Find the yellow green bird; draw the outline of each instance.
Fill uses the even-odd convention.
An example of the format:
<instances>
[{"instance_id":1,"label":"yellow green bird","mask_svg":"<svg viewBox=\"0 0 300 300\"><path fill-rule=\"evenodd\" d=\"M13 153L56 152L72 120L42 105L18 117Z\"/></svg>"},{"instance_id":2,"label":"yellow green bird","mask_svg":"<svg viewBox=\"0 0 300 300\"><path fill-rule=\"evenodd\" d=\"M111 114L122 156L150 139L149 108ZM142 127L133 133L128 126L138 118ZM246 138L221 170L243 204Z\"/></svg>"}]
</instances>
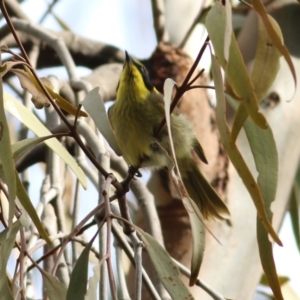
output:
<instances>
[{"instance_id":1,"label":"yellow green bird","mask_svg":"<svg viewBox=\"0 0 300 300\"><path fill-rule=\"evenodd\" d=\"M166 125L157 137L155 133L164 116L164 104L163 95L159 93L153 85L145 68L142 63L130 57L126 51L126 58L117 89L116 99L115 103L111 106L108 112L109 118L124 158L128 165L135 167L154 167L158 168L168 166L169 158L171 152L167 128ZM202 161L207 163L203 150L194 133L191 124L185 115L177 113L172 113L171 118L171 129L176 157L181 175L186 189L190 197L196 204L205 218L211 218L224 219L228 218L230 214L227 207L201 173L195 163L192 157L192 150L194 150Z\"/></svg>"}]
</instances>

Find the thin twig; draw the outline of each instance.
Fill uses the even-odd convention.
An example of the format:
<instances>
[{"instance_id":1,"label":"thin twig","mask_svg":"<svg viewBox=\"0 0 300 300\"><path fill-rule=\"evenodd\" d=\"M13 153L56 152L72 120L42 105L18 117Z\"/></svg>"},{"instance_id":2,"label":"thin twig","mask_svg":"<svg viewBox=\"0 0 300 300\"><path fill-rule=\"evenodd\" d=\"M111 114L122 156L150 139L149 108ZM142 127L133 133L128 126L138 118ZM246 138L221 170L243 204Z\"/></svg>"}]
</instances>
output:
<instances>
[{"instance_id":1,"label":"thin twig","mask_svg":"<svg viewBox=\"0 0 300 300\"><path fill-rule=\"evenodd\" d=\"M51 272L53 274L55 274L57 268L61 257L67 245L72 238L77 235L77 234L85 223L91 218L100 210L103 208L104 204L102 202L101 204L97 206L85 216L82 220L67 237L63 240L60 251L59 252L57 256L57 258L53 268Z\"/></svg>"},{"instance_id":2,"label":"thin twig","mask_svg":"<svg viewBox=\"0 0 300 300\"><path fill-rule=\"evenodd\" d=\"M114 300L117 300L117 292L116 285L113 272L111 257L112 252L111 249L111 233L112 221L111 216L112 216L110 204L109 197L110 186L113 179L113 177L109 177L106 179L106 183L104 188L102 192L103 200L104 200L106 225L107 225L107 239L106 243L107 249L106 248L107 262L107 266L109 282L110 282L111 294Z\"/></svg>"},{"instance_id":3,"label":"thin twig","mask_svg":"<svg viewBox=\"0 0 300 300\"><path fill-rule=\"evenodd\" d=\"M135 257L135 265L136 269L135 276L135 300L141 300L142 298L142 252L144 245L142 241L138 241L140 242L136 244L134 249Z\"/></svg>"},{"instance_id":4,"label":"thin twig","mask_svg":"<svg viewBox=\"0 0 300 300\"><path fill-rule=\"evenodd\" d=\"M119 293L118 295L120 299L129 300L131 299L129 295L128 288L126 281L126 279L123 261L123 251L121 243L119 243L118 239L115 238L114 241L115 254L116 258L115 260L116 264L116 273L118 277L119 289L118 288ZM113 219L113 225L115 221Z\"/></svg>"},{"instance_id":5,"label":"thin twig","mask_svg":"<svg viewBox=\"0 0 300 300\"><path fill-rule=\"evenodd\" d=\"M72 215L72 222L71 229L73 230L75 227L77 223L78 217L78 207L80 191L79 186L79 180L76 178L75 188L73 204ZM77 256L76 251L75 243L72 243L72 265L74 265L77 259L76 256Z\"/></svg>"},{"instance_id":6,"label":"thin twig","mask_svg":"<svg viewBox=\"0 0 300 300\"><path fill-rule=\"evenodd\" d=\"M125 238L124 234L121 231L120 226L117 221L113 221L112 226L112 230L115 238L117 238L118 242L121 244L122 248L133 265L134 266L135 266L134 255L134 253L131 247L128 242ZM150 279L147 273L143 267L142 271L143 281L149 293L154 300L161 300L161 298Z\"/></svg>"},{"instance_id":7,"label":"thin twig","mask_svg":"<svg viewBox=\"0 0 300 300\"><path fill-rule=\"evenodd\" d=\"M186 91L189 86L189 84L190 80L198 65L201 59L209 41L209 36L207 36L207 37L198 54L198 55L189 71L184 80L182 84L178 87L177 87L175 95L170 108L170 112L171 114L182 96ZM158 137L166 123L166 118L164 117L160 124L155 132L154 136Z\"/></svg>"},{"instance_id":8,"label":"thin twig","mask_svg":"<svg viewBox=\"0 0 300 300\"><path fill-rule=\"evenodd\" d=\"M193 79L189 81L188 85L191 86L199 77L200 79L200 76L204 73L205 69L203 69L205 68L201 69L198 73Z\"/></svg>"},{"instance_id":9,"label":"thin twig","mask_svg":"<svg viewBox=\"0 0 300 300\"><path fill-rule=\"evenodd\" d=\"M214 86L202 85L193 85L195 86L191 86L187 88L187 90L198 89L198 88L207 89L215 89L215 88Z\"/></svg>"}]
</instances>

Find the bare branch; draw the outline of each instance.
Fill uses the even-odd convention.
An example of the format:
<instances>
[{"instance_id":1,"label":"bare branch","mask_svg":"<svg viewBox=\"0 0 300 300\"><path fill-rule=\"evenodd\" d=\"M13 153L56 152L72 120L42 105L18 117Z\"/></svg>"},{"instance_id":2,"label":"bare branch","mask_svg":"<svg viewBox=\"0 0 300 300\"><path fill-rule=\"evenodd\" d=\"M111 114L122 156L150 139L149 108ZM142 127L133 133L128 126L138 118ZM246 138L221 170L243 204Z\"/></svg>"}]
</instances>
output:
<instances>
[{"instance_id":1,"label":"bare branch","mask_svg":"<svg viewBox=\"0 0 300 300\"><path fill-rule=\"evenodd\" d=\"M39 26L40 29L45 32L49 32L51 36L62 41L70 51L76 65L83 66L93 69L98 66L108 63L115 62L123 63L125 58L124 52L113 46L86 38L69 31L57 32L49 30ZM41 52L37 64L37 69L51 67L60 66L61 62L50 44L46 40L41 40ZM37 40L37 36L31 36L31 32L27 30L25 23L20 29L17 25L15 30L19 31L19 37L26 51L30 49L32 44ZM10 32L9 28L6 23L0 29L0 40L1 45L7 45L7 47L12 48L16 47L17 45ZM20 20L19 20L19 22L25 22ZM17 19L13 19L17 22Z\"/></svg>"},{"instance_id":2,"label":"bare branch","mask_svg":"<svg viewBox=\"0 0 300 300\"><path fill-rule=\"evenodd\" d=\"M162 0L151 0L152 9L154 26L156 37L158 43L162 42L166 43L169 42L169 37L165 24L165 8L164 1Z\"/></svg>"}]
</instances>

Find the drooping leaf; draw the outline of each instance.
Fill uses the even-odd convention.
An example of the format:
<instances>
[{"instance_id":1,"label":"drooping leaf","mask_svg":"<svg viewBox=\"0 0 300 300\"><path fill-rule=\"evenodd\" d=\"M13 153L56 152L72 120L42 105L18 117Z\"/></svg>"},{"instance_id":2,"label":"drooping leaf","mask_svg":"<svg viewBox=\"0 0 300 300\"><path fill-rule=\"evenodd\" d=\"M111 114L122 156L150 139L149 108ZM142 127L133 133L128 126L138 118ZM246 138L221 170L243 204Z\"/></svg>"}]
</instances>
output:
<instances>
[{"instance_id":1,"label":"drooping leaf","mask_svg":"<svg viewBox=\"0 0 300 300\"><path fill-rule=\"evenodd\" d=\"M42 270L39 271L42 271L43 280L46 292L49 298L49 300L55 300L62 299L62 300L66 299L67 289L64 285L63 283L62 283L55 277L49 273Z\"/></svg>"},{"instance_id":2,"label":"drooping leaf","mask_svg":"<svg viewBox=\"0 0 300 300\"><path fill-rule=\"evenodd\" d=\"M206 26L211 40L213 44L216 55L220 63L226 74L226 79L230 86L230 90L234 95L236 99L240 99L243 103L250 117L252 118L256 125L263 129L267 128L267 123L265 117L259 111L258 101L254 90L252 82L245 65L235 37L234 33L232 32L228 64L225 59L224 54L224 39L226 24L226 13L225 8L218 0L214 5L208 14L206 20Z\"/></svg>"},{"instance_id":3,"label":"drooping leaf","mask_svg":"<svg viewBox=\"0 0 300 300\"><path fill-rule=\"evenodd\" d=\"M259 219L257 217L257 237L259 248L259 252L262 265L266 276L270 286L276 299L280 300L284 300L281 290L276 269L275 263L273 255L273 247L272 243L268 239L268 233L263 226ZM271 218L272 213L268 214Z\"/></svg>"},{"instance_id":4,"label":"drooping leaf","mask_svg":"<svg viewBox=\"0 0 300 300\"><path fill-rule=\"evenodd\" d=\"M39 84L36 80L35 78L30 71L27 72L21 69L12 69L11 71L17 76L23 89L27 90L31 95L32 93L32 101L36 108L40 109L44 107L49 107L50 103Z\"/></svg>"},{"instance_id":5,"label":"drooping leaf","mask_svg":"<svg viewBox=\"0 0 300 300\"><path fill-rule=\"evenodd\" d=\"M205 233L206 229L201 217L201 220L199 217L201 214L197 206L189 199L183 197L183 203L189 215L192 232L192 236L193 240L192 249L191 272L189 285L192 286L196 283L199 273L203 258L205 249Z\"/></svg>"},{"instance_id":6,"label":"drooping leaf","mask_svg":"<svg viewBox=\"0 0 300 300\"><path fill-rule=\"evenodd\" d=\"M72 31L70 27L56 14L51 10L51 13L57 22L64 31L68 31L70 32Z\"/></svg>"},{"instance_id":7,"label":"drooping leaf","mask_svg":"<svg viewBox=\"0 0 300 300\"><path fill-rule=\"evenodd\" d=\"M7 263L13 247L15 242L16 236L20 228L20 226L19 221L15 221L10 229L10 235L8 236L8 229L3 230L0 234L0 254L1 252L0 259L0 275L2 279L1 281L0 279L0 294L2 299L8 300L12 300L14 299L12 295L11 291L8 285L8 281L6 280L7 276Z\"/></svg>"},{"instance_id":8,"label":"drooping leaf","mask_svg":"<svg viewBox=\"0 0 300 300\"><path fill-rule=\"evenodd\" d=\"M51 132L38 120L36 116L29 111L29 110L13 97L7 93L4 93L4 103L5 109L13 115L18 119L26 126L35 133L39 137L51 135ZM87 185L86 178L82 170L75 161L65 148L61 144L57 139L53 139L49 140L44 141L54 152L58 154L61 158L73 171L85 189Z\"/></svg>"},{"instance_id":9,"label":"drooping leaf","mask_svg":"<svg viewBox=\"0 0 300 300\"><path fill-rule=\"evenodd\" d=\"M255 56L254 61L254 65L251 77L255 92L259 102L260 102L267 93L275 79L277 74L280 67L280 60L281 54L276 47L274 47L265 27L260 17L258 15L258 42ZM280 28L275 20L269 15L269 20L277 34L280 38L282 42L283 40L282 34Z\"/></svg>"},{"instance_id":10,"label":"drooping leaf","mask_svg":"<svg viewBox=\"0 0 300 300\"><path fill-rule=\"evenodd\" d=\"M105 108L104 104L102 100L98 91L100 87L96 87L89 92L81 103L93 120L95 124L101 133L105 138L109 144L112 149L114 150L117 155L121 156L122 154L110 124Z\"/></svg>"},{"instance_id":11,"label":"drooping leaf","mask_svg":"<svg viewBox=\"0 0 300 300\"><path fill-rule=\"evenodd\" d=\"M273 228L268 218L265 207L261 192L247 165L244 160L239 151L236 145L231 140L231 134L226 121L225 115L226 111L225 104L225 97L223 89L223 82L219 64L217 59L212 54L212 71L215 84L215 88L217 101L216 114L217 112L217 124L220 134L221 140L231 161L235 167L244 184L252 198L257 210L258 215L264 226L268 232L279 245L283 245L277 234Z\"/></svg>"},{"instance_id":12,"label":"drooping leaf","mask_svg":"<svg viewBox=\"0 0 300 300\"><path fill-rule=\"evenodd\" d=\"M84 300L87 289L88 270L89 256L92 245L97 235L97 232L88 244L84 249L78 259L73 269L70 280L69 286L67 292L66 300L74 300L72 299Z\"/></svg>"},{"instance_id":13,"label":"drooping leaf","mask_svg":"<svg viewBox=\"0 0 300 300\"><path fill-rule=\"evenodd\" d=\"M258 175L257 182L263 199L266 212L270 223L272 222L271 204L275 200L278 178L278 157L276 145L271 128L269 127L265 130L261 130L248 118L244 124L244 128L253 156ZM260 257L265 275L276 299L283 299L277 273L273 255L273 247L268 237L268 233L262 224L260 218L257 218L257 237ZM228 97L229 103L236 109L236 102Z\"/></svg>"},{"instance_id":14,"label":"drooping leaf","mask_svg":"<svg viewBox=\"0 0 300 300\"><path fill-rule=\"evenodd\" d=\"M168 159L169 163L168 168L170 170L172 170L175 162L176 169L181 180L182 183L182 181L177 162L175 152L174 146L171 129L171 123L170 108L172 99L172 95L173 89L176 83L171 79L167 78L164 83L164 88L163 86L164 92L164 104L166 121L166 125L168 130L168 134L170 143L173 160L169 159ZM166 155L166 157L169 158L169 155Z\"/></svg>"},{"instance_id":15,"label":"drooping leaf","mask_svg":"<svg viewBox=\"0 0 300 300\"><path fill-rule=\"evenodd\" d=\"M265 27L260 17L258 15L258 41L255 58L254 59L254 65L253 70L251 74L251 78L256 95L259 102L260 102L268 91L272 84L278 72L280 65L280 58L281 54L273 45L268 35ZM238 109L234 119L231 136L234 143L242 127L248 116L245 106L241 104ZM271 16L270 21L273 25L278 35L282 38L281 30L277 24Z\"/></svg>"},{"instance_id":16,"label":"drooping leaf","mask_svg":"<svg viewBox=\"0 0 300 300\"><path fill-rule=\"evenodd\" d=\"M17 160L29 150L33 147L48 139L53 138L53 136L51 135L49 136L39 137L29 138L19 141L18 141L11 145L12 152L13 156L13 158L15 161Z\"/></svg>"},{"instance_id":17,"label":"drooping leaf","mask_svg":"<svg viewBox=\"0 0 300 300\"><path fill-rule=\"evenodd\" d=\"M33 206L27 193L22 183L19 178L18 174L15 170L16 181L17 185L17 196L20 202L33 222L42 238L50 244L52 242L51 241L40 220L36 212L36 210Z\"/></svg>"},{"instance_id":18,"label":"drooping leaf","mask_svg":"<svg viewBox=\"0 0 300 300\"><path fill-rule=\"evenodd\" d=\"M12 225L14 214L15 208L16 188L16 184L14 172L14 165L11 148L10 135L9 129L5 113L4 106L5 106L4 101L2 78L0 76L0 161L2 165L2 168L4 176L4 182L6 183L8 190L9 211L8 218L8 227L12 229ZM1 63L1 56L0 61Z\"/></svg>"},{"instance_id":19,"label":"drooping leaf","mask_svg":"<svg viewBox=\"0 0 300 300\"><path fill-rule=\"evenodd\" d=\"M254 9L261 17L266 29L269 36L272 41L273 44L284 57L289 67L294 79L295 86L297 86L297 81L295 69L289 53L287 48L286 47L283 43L282 37L280 36L276 30L277 29L274 25L274 18L272 22L271 19L270 15L268 15L264 6L260 0L251 0Z\"/></svg>"},{"instance_id":20,"label":"drooping leaf","mask_svg":"<svg viewBox=\"0 0 300 300\"><path fill-rule=\"evenodd\" d=\"M189 291L182 281L179 276L179 270L175 263L171 259L167 252L162 247L152 236L145 232L141 229L135 226L143 241L152 263L158 275L160 280L170 295L172 300L180 300L185 299L190 300L194 299Z\"/></svg>"},{"instance_id":21,"label":"drooping leaf","mask_svg":"<svg viewBox=\"0 0 300 300\"><path fill-rule=\"evenodd\" d=\"M193 244L192 258L191 263L191 267L190 286L194 285L197 279L202 261L204 253L205 243L205 226L203 222L203 218L196 204L189 198L183 197L182 201L189 215L192 232ZM179 176L182 185L184 188L184 184L180 172L176 158L172 137L171 128L170 108L171 104L171 99L173 90L175 83L172 79L166 79L164 86L164 93L165 111L166 123L168 130L171 148L178 176ZM184 194L188 195L186 190Z\"/></svg>"},{"instance_id":22,"label":"drooping leaf","mask_svg":"<svg viewBox=\"0 0 300 300\"><path fill-rule=\"evenodd\" d=\"M231 41L232 31L233 33L232 20L232 10L231 6L230 1L225 1L225 22L224 41L224 58L227 63L229 59Z\"/></svg>"},{"instance_id":23,"label":"drooping leaf","mask_svg":"<svg viewBox=\"0 0 300 300\"><path fill-rule=\"evenodd\" d=\"M4 65L0 66L0 76L2 77L8 72L15 66L23 64L23 62L19 61L8 61L4 63L2 64Z\"/></svg>"},{"instance_id":24,"label":"drooping leaf","mask_svg":"<svg viewBox=\"0 0 300 300\"><path fill-rule=\"evenodd\" d=\"M36 108L39 109L50 106L50 102L44 92L40 85L29 69L28 67L24 66L25 71L20 69L12 69L11 71L18 77L22 87L28 91L32 96L32 101ZM53 86L51 82L48 78L42 77L44 78L39 78L53 99L61 109L75 116L77 112L77 108L58 94L53 90ZM79 111L79 116L87 117L88 116L84 111Z\"/></svg>"},{"instance_id":25,"label":"drooping leaf","mask_svg":"<svg viewBox=\"0 0 300 300\"><path fill-rule=\"evenodd\" d=\"M298 189L299 189L297 182L294 182L290 196L289 203L289 210L291 218L293 232L298 249L300 252L300 227L299 208L299 203L300 205L299 198L299 193Z\"/></svg>"},{"instance_id":26,"label":"drooping leaf","mask_svg":"<svg viewBox=\"0 0 300 300\"><path fill-rule=\"evenodd\" d=\"M61 96L55 92L54 92L52 88L45 84L45 86L47 90L52 97L56 102L57 105L63 110L71 115L76 116L78 108L74 106L69 102ZM78 116L88 117L88 114L81 110L80 110L78 114ZM40 78L43 79L47 79L45 78Z\"/></svg>"}]
</instances>

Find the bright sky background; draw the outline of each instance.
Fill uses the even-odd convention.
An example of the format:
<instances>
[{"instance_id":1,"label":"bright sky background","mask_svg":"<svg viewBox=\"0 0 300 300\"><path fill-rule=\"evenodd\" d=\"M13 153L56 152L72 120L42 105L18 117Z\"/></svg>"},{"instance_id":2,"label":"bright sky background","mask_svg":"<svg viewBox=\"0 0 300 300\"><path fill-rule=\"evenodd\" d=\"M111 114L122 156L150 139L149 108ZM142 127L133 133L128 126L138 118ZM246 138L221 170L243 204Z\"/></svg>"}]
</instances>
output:
<instances>
[{"instance_id":1,"label":"bright sky background","mask_svg":"<svg viewBox=\"0 0 300 300\"><path fill-rule=\"evenodd\" d=\"M116 46L127 51L138 58L148 58L154 49L156 44L154 32L152 28L152 21L150 1L130 0L91 0L87 1L77 0L62 0L55 6L54 11L73 31L86 37L108 43ZM275 245L274 253L279 275L285 275L291 278L291 285L300 296L300 258L291 229L289 215L284 220L280 235L284 245L283 249ZM27 0L23 5L25 11L34 22L38 21L46 9L45 1ZM35 173L37 189L31 187L31 195L33 199L39 199L39 188L42 177L36 174L41 174L38 166L36 166L30 171ZM56 21L51 17L47 17L43 25L49 28L60 30L60 28ZM86 214L88 210L82 207L82 215ZM86 74L89 70L83 70L82 75ZM95 206L98 200L95 196ZM245 271L246 276L252 276ZM93 194L93 188L89 191Z\"/></svg>"}]
</instances>

